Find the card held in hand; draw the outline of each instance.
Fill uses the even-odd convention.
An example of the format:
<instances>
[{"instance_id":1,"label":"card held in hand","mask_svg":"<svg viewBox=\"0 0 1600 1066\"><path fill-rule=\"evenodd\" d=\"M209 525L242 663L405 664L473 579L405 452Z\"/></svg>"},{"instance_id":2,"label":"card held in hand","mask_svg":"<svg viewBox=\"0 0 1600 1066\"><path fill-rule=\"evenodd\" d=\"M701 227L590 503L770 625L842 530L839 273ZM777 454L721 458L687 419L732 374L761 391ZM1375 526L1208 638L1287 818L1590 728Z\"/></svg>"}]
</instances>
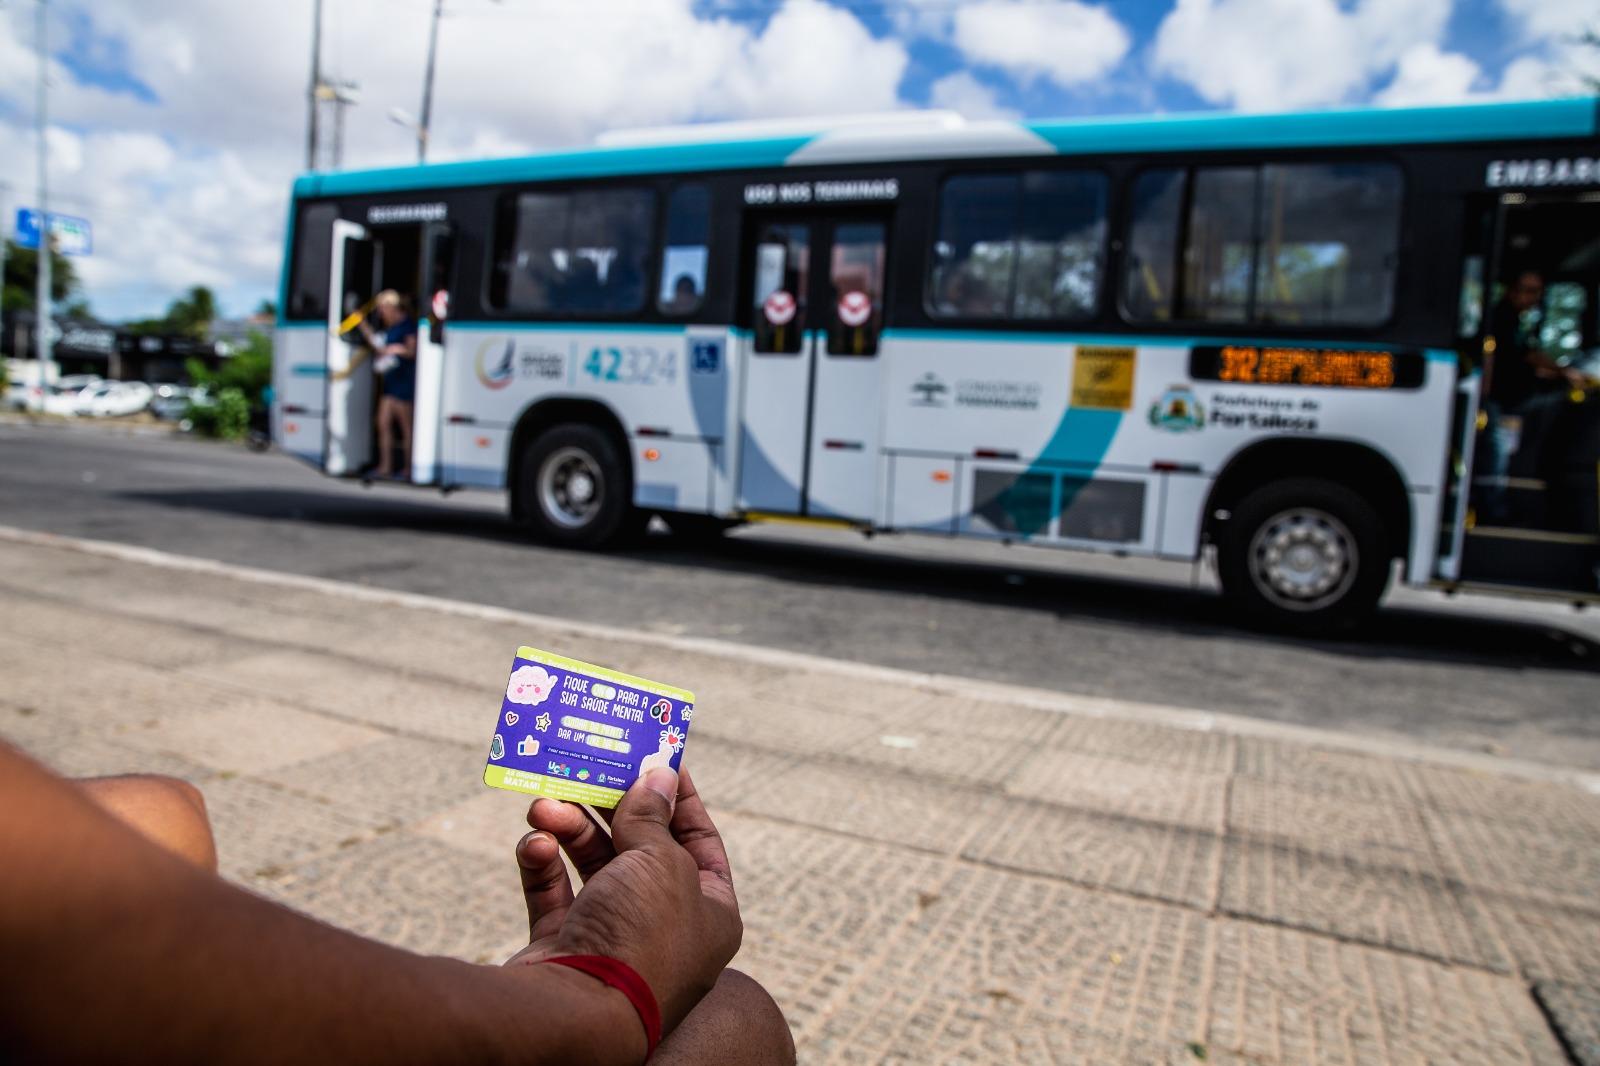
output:
<instances>
[{"instance_id":1,"label":"card held in hand","mask_svg":"<svg viewBox=\"0 0 1600 1066\"><path fill-rule=\"evenodd\" d=\"M648 770L662 765L677 770L694 710L694 694L688 691L524 646L517 651L503 699L484 774L484 782L492 787L607 808L615 807L630 784Z\"/></svg>"}]
</instances>

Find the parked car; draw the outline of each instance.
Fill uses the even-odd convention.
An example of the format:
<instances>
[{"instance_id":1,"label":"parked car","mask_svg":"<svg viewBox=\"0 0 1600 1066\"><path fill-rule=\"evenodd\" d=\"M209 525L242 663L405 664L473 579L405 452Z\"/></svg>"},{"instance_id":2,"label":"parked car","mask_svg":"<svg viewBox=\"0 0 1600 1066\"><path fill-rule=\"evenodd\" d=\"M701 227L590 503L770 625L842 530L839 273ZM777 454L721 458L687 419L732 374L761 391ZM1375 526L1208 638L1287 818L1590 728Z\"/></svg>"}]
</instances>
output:
<instances>
[{"instance_id":1,"label":"parked car","mask_svg":"<svg viewBox=\"0 0 1600 1066\"><path fill-rule=\"evenodd\" d=\"M204 403L205 389L172 384L162 384L155 387L155 394L150 405L151 412L158 418L164 421L178 421L184 418L192 403Z\"/></svg>"},{"instance_id":2,"label":"parked car","mask_svg":"<svg viewBox=\"0 0 1600 1066\"><path fill-rule=\"evenodd\" d=\"M43 390L30 383L19 381L13 381L8 383L4 398L4 407L10 410L27 410L31 405L30 401L37 397L42 397Z\"/></svg>"},{"instance_id":3,"label":"parked car","mask_svg":"<svg viewBox=\"0 0 1600 1066\"><path fill-rule=\"evenodd\" d=\"M153 389L147 383L135 381L106 381L85 388L78 395L75 407L77 414L95 417L111 417L132 415L143 411L149 407L154 394Z\"/></svg>"}]
</instances>

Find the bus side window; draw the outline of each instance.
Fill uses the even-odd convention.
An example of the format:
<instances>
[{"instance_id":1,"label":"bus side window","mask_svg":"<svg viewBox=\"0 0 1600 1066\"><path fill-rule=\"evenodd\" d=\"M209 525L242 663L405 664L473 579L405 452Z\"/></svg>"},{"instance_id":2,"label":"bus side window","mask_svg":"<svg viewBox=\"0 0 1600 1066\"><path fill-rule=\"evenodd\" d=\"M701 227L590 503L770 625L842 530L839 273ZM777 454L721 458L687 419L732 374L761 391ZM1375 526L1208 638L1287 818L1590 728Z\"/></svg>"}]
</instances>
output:
<instances>
[{"instance_id":1,"label":"bus side window","mask_svg":"<svg viewBox=\"0 0 1600 1066\"><path fill-rule=\"evenodd\" d=\"M1015 251L1013 238L1018 214L1019 180L1015 174L981 174L953 176L945 184L941 195L939 224L932 266L931 287L931 309L937 316L961 318L997 318L1005 315L1012 287Z\"/></svg>"},{"instance_id":2,"label":"bus side window","mask_svg":"<svg viewBox=\"0 0 1600 1066\"><path fill-rule=\"evenodd\" d=\"M505 278L496 280L494 298L503 309L533 315L574 315L592 313L613 316L637 312L645 306L647 265L652 246L655 193L646 189L610 189L574 192L526 192L515 198L515 228L502 226L502 234L511 231L510 247L496 256L498 270Z\"/></svg>"},{"instance_id":3,"label":"bus side window","mask_svg":"<svg viewBox=\"0 0 1600 1066\"><path fill-rule=\"evenodd\" d=\"M882 311L885 265L885 226L879 222L843 223L834 230L830 271L833 306L828 311L828 353L833 355L872 356L877 354L883 319Z\"/></svg>"},{"instance_id":4,"label":"bus side window","mask_svg":"<svg viewBox=\"0 0 1600 1066\"><path fill-rule=\"evenodd\" d=\"M676 317L689 315L698 310L704 301L708 255L710 219L710 197L705 185L687 184L675 187L668 200L665 240L662 253L657 308L662 314Z\"/></svg>"},{"instance_id":5,"label":"bus side window","mask_svg":"<svg viewBox=\"0 0 1600 1066\"><path fill-rule=\"evenodd\" d=\"M1188 240L1183 252L1183 293L1181 315L1185 319L1209 322L1243 322L1251 319L1252 280L1257 176L1257 168L1208 168L1198 171L1193 180L1192 204L1188 219Z\"/></svg>"},{"instance_id":6,"label":"bus side window","mask_svg":"<svg viewBox=\"0 0 1600 1066\"><path fill-rule=\"evenodd\" d=\"M317 203L302 207L294 237L293 277L285 317L292 320L325 320L328 316L333 224L339 214L338 205L331 203Z\"/></svg>"},{"instance_id":7,"label":"bus side window","mask_svg":"<svg viewBox=\"0 0 1600 1066\"><path fill-rule=\"evenodd\" d=\"M809 284L809 228L806 224L779 225L765 227L756 249L753 296L754 351L763 354L795 354L800 351L807 320Z\"/></svg>"},{"instance_id":8,"label":"bus side window","mask_svg":"<svg viewBox=\"0 0 1600 1066\"><path fill-rule=\"evenodd\" d=\"M1130 321L1167 321L1176 318L1202 322L1296 326L1379 325L1392 313L1398 257L1402 181L1398 167L1384 163L1270 165L1256 167L1201 168L1186 182L1186 172L1177 168L1144 172L1135 183L1127 269L1123 279L1123 307Z\"/></svg>"},{"instance_id":9,"label":"bus side window","mask_svg":"<svg viewBox=\"0 0 1600 1066\"><path fill-rule=\"evenodd\" d=\"M1122 288L1122 302L1127 317L1133 322L1166 322L1172 318L1181 216L1187 181L1187 173L1179 169L1146 170L1135 181L1132 197L1133 208L1127 244L1128 252Z\"/></svg>"},{"instance_id":10,"label":"bus side window","mask_svg":"<svg viewBox=\"0 0 1600 1066\"><path fill-rule=\"evenodd\" d=\"M962 318L1070 320L1092 317L1098 304L1106 218L1107 179L1096 171L1035 171L1012 174L957 175L946 181L941 196L938 236L934 249L930 307L936 316Z\"/></svg>"}]
</instances>

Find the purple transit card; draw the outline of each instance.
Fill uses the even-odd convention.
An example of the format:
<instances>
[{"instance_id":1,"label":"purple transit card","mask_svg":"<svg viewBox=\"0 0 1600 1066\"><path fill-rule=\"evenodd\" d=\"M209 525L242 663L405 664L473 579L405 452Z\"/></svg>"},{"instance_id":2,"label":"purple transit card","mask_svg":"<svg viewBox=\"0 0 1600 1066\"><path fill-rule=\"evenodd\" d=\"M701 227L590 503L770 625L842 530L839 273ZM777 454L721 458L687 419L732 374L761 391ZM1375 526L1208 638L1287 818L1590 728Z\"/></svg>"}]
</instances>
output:
<instances>
[{"instance_id":1,"label":"purple transit card","mask_svg":"<svg viewBox=\"0 0 1600 1066\"><path fill-rule=\"evenodd\" d=\"M615 807L632 781L657 765L678 769L695 704L692 692L524 646L518 650L505 691L484 774L484 782L492 787L603 807Z\"/></svg>"}]
</instances>

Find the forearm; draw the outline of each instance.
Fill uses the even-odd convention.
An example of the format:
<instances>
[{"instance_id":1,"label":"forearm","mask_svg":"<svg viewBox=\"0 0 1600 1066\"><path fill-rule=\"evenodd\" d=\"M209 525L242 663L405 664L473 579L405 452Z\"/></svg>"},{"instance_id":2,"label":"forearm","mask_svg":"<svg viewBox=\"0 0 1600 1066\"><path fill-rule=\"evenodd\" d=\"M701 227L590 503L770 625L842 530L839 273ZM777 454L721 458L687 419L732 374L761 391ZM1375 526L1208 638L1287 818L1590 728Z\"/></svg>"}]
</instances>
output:
<instances>
[{"instance_id":1,"label":"forearm","mask_svg":"<svg viewBox=\"0 0 1600 1066\"><path fill-rule=\"evenodd\" d=\"M627 1002L580 974L549 966L507 970L413 955L316 922L189 867L121 826L65 784L0 748L0 810L28 810L29 826L0 826L0 1032L0 1046L19 1051L25 1061L81 1061L129 1053L155 1061L522 1062L636 1062L643 1058L643 1039Z\"/></svg>"}]
</instances>

